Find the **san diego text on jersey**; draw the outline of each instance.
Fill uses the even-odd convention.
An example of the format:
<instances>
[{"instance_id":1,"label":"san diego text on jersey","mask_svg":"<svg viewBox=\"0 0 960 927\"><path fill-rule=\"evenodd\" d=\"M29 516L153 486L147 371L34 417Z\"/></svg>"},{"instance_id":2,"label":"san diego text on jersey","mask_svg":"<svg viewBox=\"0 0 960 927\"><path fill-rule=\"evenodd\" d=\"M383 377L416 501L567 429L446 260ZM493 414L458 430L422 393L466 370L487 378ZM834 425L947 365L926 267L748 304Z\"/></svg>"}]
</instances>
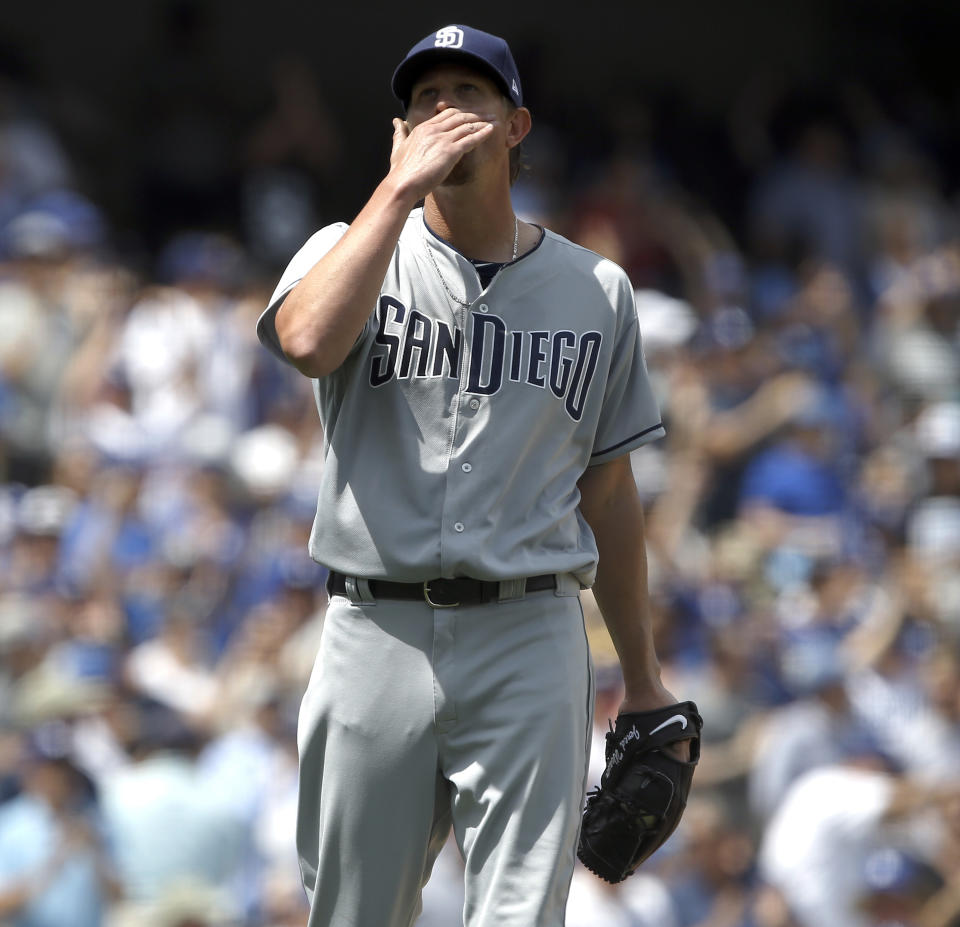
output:
<instances>
[{"instance_id":1,"label":"san diego text on jersey","mask_svg":"<svg viewBox=\"0 0 960 927\"><path fill-rule=\"evenodd\" d=\"M573 421L580 421L596 369L603 338L599 331L576 332L569 330L508 330L506 322L494 313L470 314L465 332L456 326L407 307L397 299L384 295L380 299L376 314L377 328L370 357L369 383L374 387L381 387L392 379L449 377L463 382L465 392L490 396L500 391L505 380L551 391Z\"/></svg>"}]
</instances>

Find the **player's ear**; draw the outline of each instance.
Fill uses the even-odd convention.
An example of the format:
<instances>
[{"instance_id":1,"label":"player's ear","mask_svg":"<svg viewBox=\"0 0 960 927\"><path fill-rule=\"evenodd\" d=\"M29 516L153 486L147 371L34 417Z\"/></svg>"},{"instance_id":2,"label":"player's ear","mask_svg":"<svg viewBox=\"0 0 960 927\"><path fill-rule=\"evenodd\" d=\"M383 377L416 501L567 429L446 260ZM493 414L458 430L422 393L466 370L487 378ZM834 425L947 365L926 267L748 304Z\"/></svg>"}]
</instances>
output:
<instances>
[{"instance_id":1,"label":"player's ear","mask_svg":"<svg viewBox=\"0 0 960 927\"><path fill-rule=\"evenodd\" d=\"M507 143L509 148L513 148L520 144L530 131L532 125L532 121L530 111L525 107L516 107L508 116L506 121L507 135Z\"/></svg>"}]
</instances>

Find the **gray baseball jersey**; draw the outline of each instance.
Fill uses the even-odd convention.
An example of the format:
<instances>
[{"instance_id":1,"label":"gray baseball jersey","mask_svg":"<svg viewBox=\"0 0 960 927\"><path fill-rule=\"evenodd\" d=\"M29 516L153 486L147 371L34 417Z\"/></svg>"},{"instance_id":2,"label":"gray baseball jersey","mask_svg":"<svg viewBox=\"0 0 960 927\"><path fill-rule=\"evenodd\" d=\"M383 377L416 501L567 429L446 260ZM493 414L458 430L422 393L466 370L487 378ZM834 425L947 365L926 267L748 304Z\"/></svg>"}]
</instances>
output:
<instances>
[{"instance_id":1,"label":"gray baseball jersey","mask_svg":"<svg viewBox=\"0 0 960 927\"><path fill-rule=\"evenodd\" d=\"M375 307L346 360L336 371L313 382L323 433L325 462L309 552L318 562L348 575L414 582L455 575L495 580L549 573L571 572L585 585L592 585L598 556L592 533L578 510L577 480L587 467L607 461L664 434L647 375L630 282L619 266L547 230L536 248L505 266L484 290L471 262L430 231L419 208L406 221ZM292 259L257 327L262 343L283 359L273 321L283 298L348 229L340 222L318 231ZM465 308L450 298L448 290L470 304Z\"/></svg>"}]
</instances>

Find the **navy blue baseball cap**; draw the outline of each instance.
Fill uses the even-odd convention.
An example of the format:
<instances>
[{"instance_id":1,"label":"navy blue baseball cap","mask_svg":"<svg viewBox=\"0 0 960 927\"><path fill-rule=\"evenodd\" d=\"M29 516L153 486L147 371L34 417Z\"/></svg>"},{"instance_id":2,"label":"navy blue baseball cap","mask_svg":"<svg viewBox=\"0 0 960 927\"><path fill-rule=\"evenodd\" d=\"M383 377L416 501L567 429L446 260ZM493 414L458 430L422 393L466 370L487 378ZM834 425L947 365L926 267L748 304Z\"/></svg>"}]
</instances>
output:
<instances>
[{"instance_id":1,"label":"navy blue baseball cap","mask_svg":"<svg viewBox=\"0 0 960 927\"><path fill-rule=\"evenodd\" d=\"M412 87L418 76L430 65L444 61L460 61L467 66L476 66L491 77L501 88L506 96L517 106L522 106L522 93L520 80L516 65L507 42L500 37L463 25L448 25L429 35L412 47L393 74L392 91L406 109L408 104Z\"/></svg>"}]
</instances>

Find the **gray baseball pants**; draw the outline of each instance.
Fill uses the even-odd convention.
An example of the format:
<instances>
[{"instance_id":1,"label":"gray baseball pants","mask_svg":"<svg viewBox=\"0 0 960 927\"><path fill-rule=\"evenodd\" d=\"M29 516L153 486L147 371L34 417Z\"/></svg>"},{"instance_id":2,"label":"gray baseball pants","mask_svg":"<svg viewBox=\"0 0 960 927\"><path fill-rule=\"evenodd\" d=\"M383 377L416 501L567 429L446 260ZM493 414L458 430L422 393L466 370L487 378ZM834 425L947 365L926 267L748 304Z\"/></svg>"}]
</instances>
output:
<instances>
[{"instance_id":1,"label":"gray baseball pants","mask_svg":"<svg viewBox=\"0 0 960 927\"><path fill-rule=\"evenodd\" d=\"M558 589L531 593L519 599L437 610L420 601L360 601L370 596L332 596L326 616L320 648L299 718L300 786L297 838L302 875L311 907L309 927L410 927L421 910L420 893L451 827L465 861L465 926L470 927L562 927L574 860L585 786L593 697L592 673L576 579L558 576Z\"/></svg>"}]
</instances>

